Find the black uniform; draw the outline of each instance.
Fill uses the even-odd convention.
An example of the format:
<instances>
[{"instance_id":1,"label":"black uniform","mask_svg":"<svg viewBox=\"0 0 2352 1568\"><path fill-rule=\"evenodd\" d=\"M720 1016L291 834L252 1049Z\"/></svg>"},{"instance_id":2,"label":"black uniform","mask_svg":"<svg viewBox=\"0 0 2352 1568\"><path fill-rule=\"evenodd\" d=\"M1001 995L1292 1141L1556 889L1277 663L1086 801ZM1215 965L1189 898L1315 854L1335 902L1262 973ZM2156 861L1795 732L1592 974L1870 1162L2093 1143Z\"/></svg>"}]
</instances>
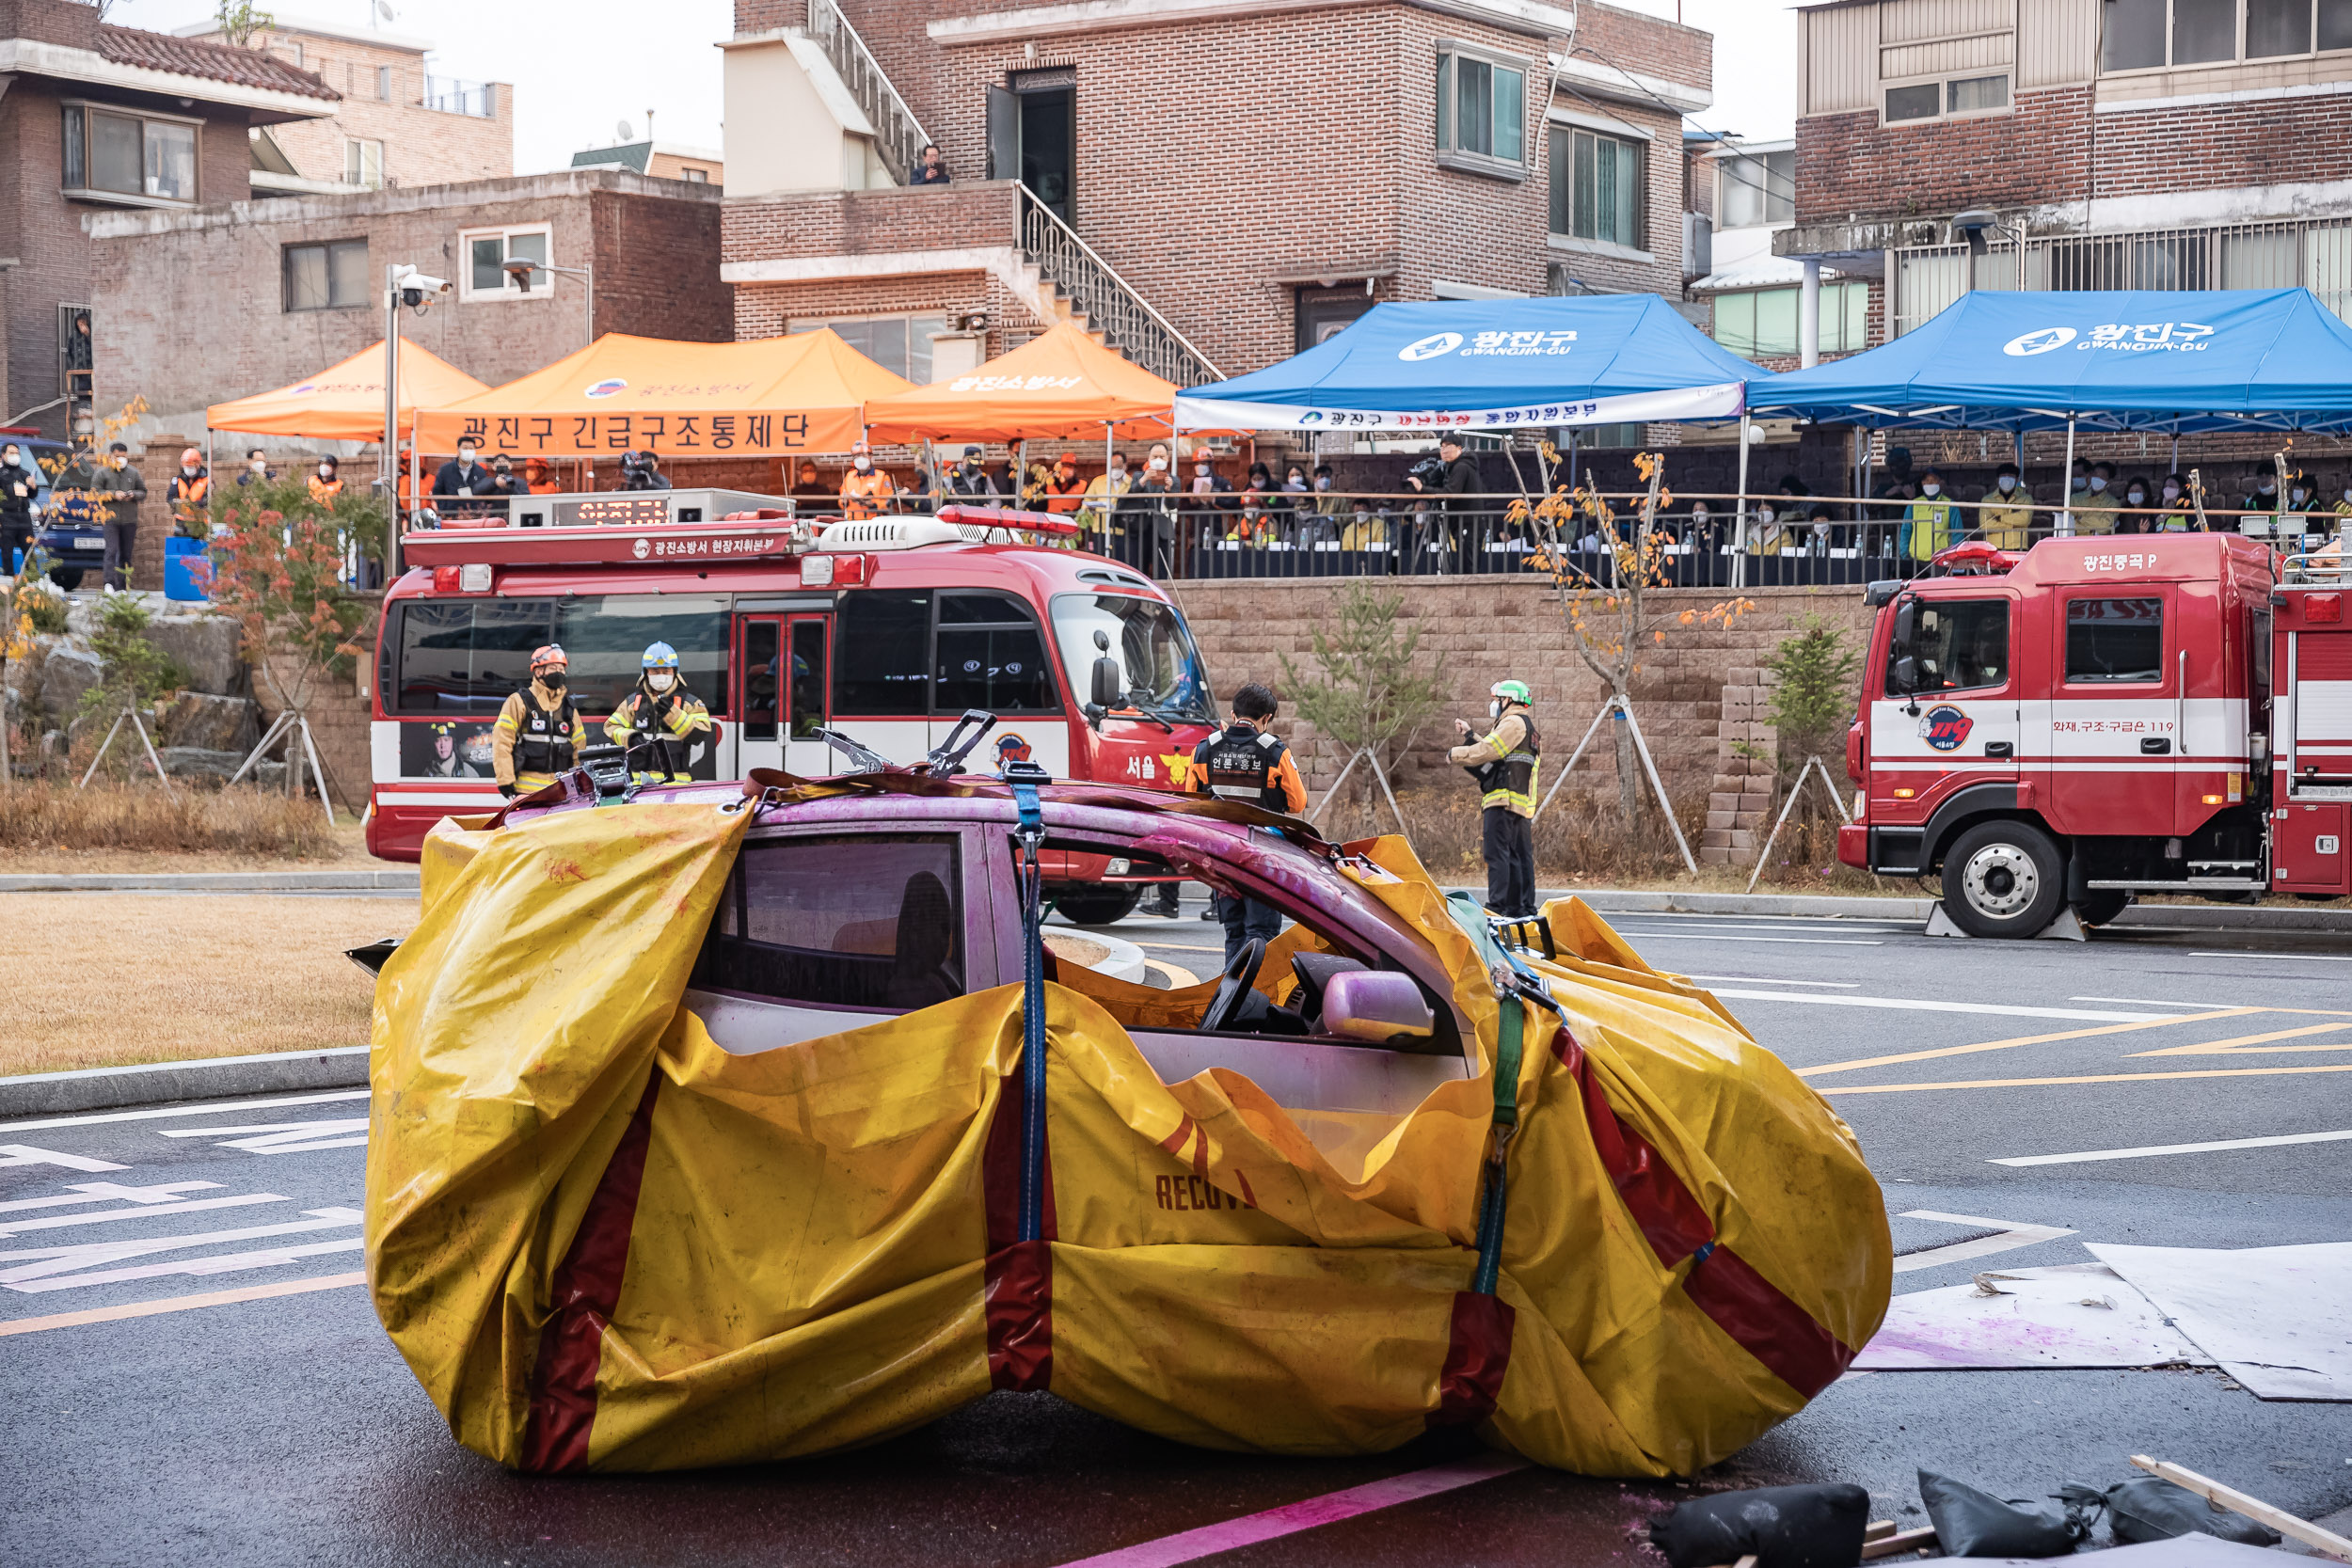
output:
<instances>
[{"instance_id":1,"label":"black uniform","mask_svg":"<svg viewBox=\"0 0 2352 1568\"><path fill-rule=\"evenodd\" d=\"M1238 721L1197 746L1193 760L1204 780L1203 794L1283 813L1290 808L1277 779L1287 750L1281 738ZM1224 954L1229 964L1251 938L1270 942L1281 931L1281 912L1269 903L1216 894L1212 902L1225 933Z\"/></svg>"}]
</instances>

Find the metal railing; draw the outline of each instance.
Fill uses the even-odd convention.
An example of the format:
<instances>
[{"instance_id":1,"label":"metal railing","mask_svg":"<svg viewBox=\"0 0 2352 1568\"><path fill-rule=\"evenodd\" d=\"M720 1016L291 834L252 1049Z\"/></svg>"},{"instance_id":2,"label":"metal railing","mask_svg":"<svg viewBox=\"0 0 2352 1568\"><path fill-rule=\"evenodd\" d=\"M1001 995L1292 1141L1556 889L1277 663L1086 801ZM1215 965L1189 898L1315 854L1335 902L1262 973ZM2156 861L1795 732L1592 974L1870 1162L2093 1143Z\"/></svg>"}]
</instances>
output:
<instances>
[{"instance_id":1,"label":"metal railing","mask_svg":"<svg viewBox=\"0 0 2352 1568\"><path fill-rule=\"evenodd\" d=\"M1221 372L1105 262L1058 214L1025 184L1017 184L1016 240L1023 253L1085 318L1089 330L1099 332L1132 361L1182 388L1225 379Z\"/></svg>"},{"instance_id":2,"label":"metal railing","mask_svg":"<svg viewBox=\"0 0 2352 1568\"><path fill-rule=\"evenodd\" d=\"M477 118L495 118L495 85L426 75L420 105L431 110Z\"/></svg>"},{"instance_id":3,"label":"metal railing","mask_svg":"<svg viewBox=\"0 0 2352 1568\"><path fill-rule=\"evenodd\" d=\"M835 0L808 0L808 26L861 108L877 128L877 149L897 183L907 185L930 138Z\"/></svg>"}]
</instances>

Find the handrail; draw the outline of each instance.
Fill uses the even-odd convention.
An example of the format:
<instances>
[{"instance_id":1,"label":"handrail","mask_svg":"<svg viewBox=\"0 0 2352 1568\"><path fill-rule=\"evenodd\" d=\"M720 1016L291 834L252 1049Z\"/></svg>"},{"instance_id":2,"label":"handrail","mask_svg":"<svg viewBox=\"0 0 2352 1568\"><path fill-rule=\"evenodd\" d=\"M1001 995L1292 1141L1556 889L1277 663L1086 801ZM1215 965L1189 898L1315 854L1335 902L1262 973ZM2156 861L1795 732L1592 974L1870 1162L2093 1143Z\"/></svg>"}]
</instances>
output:
<instances>
[{"instance_id":1,"label":"handrail","mask_svg":"<svg viewBox=\"0 0 2352 1568\"><path fill-rule=\"evenodd\" d=\"M863 110L877 122L877 147L897 182L905 185L930 137L835 0L808 0L809 31L825 45L828 56L841 72Z\"/></svg>"},{"instance_id":2,"label":"handrail","mask_svg":"<svg viewBox=\"0 0 2352 1568\"><path fill-rule=\"evenodd\" d=\"M1226 379L1217 368L1120 275L1025 183L1016 181L1018 198L1016 238L1025 255L1079 308L1091 330L1099 330L1138 364L1183 388Z\"/></svg>"}]
</instances>

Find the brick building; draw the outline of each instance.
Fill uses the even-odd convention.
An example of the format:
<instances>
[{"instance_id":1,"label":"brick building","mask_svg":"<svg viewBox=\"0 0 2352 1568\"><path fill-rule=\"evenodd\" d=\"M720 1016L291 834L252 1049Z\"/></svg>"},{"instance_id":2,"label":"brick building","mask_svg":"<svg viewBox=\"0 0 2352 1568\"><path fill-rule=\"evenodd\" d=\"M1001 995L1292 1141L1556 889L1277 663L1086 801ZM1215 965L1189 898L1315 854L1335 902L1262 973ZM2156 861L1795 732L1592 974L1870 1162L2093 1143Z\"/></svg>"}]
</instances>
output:
<instances>
[{"instance_id":1,"label":"brick building","mask_svg":"<svg viewBox=\"0 0 2352 1568\"><path fill-rule=\"evenodd\" d=\"M0 0L0 420L27 423L59 438L69 430L68 391L80 392L92 353L121 346L121 324L92 309L91 245L83 218L119 210L168 215L249 197L250 134L330 117L340 98L320 77L265 54L100 23L96 8L68 0Z\"/></svg>"},{"instance_id":2,"label":"brick building","mask_svg":"<svg viewBox=\"0 0 2352 1568\"><path fill-rule=\"evenodd\" d=\"M341 96L332 116L255 132L253 189L273 194L318 193L400 185L426 185L509 176L513 173L513 92L508 84L462 81L433 73L428 40L271 13L270 25L247 45L322 79ZM224 43L217 23L200 23L176 29L180 37Z\"/></svg>"},{"instance_id":3,"label":"brick building","mask_svg":"<svg viewBox=\"0 0 2352 1568\"><path fill-rule=\"evenodd\" d=\"M1703 32L1592 2L1570 8L1524 0L1320 0L950 4L936 0L739 0L726 69L728 103L723 276L737 288L737 333L749 338L829 323L892 367L922 380L1073 316L1159 373L1186 385L1259 368L1311 345L1379 301L1634 290L1683 297L1685 165L1680 117L1710 103L1712 39ZM942 149L953 184L903 183L927 141Z\"/></svg>"}]
</instances>

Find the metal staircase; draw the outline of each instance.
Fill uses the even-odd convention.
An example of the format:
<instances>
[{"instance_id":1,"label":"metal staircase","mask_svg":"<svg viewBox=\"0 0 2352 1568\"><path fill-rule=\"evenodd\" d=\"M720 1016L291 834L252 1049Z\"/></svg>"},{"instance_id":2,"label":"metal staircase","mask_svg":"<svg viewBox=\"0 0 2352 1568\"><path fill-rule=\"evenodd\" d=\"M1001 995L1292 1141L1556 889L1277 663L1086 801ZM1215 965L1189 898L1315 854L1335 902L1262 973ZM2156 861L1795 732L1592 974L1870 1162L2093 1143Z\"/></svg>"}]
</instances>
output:
<instances>
[{"instance_id":1,"label":"metal staircase","mask_svg":"<svg viewBox=\"0 0 2352 1568\"><path fill-rule=\"evenodd\" d=\"M1067 305L1067 318L1141 367L1181 387L1192 387L1224 379L1222 372L1128 284L1050 208L1025 184L1017 184L1017 241L1021 253Z\"/></svg>"},{"instance_id":2,"label":"metal staircase","mask_svg":"<svg viewBox=\"0 0 2352 1568\"><path fill-rule=\"evenodd\" d=\"M930 138L834 0L808 0L808 27L877 131L877 150L894 179L900 186L908 183Z\"/></svg>"}]
</instances>

